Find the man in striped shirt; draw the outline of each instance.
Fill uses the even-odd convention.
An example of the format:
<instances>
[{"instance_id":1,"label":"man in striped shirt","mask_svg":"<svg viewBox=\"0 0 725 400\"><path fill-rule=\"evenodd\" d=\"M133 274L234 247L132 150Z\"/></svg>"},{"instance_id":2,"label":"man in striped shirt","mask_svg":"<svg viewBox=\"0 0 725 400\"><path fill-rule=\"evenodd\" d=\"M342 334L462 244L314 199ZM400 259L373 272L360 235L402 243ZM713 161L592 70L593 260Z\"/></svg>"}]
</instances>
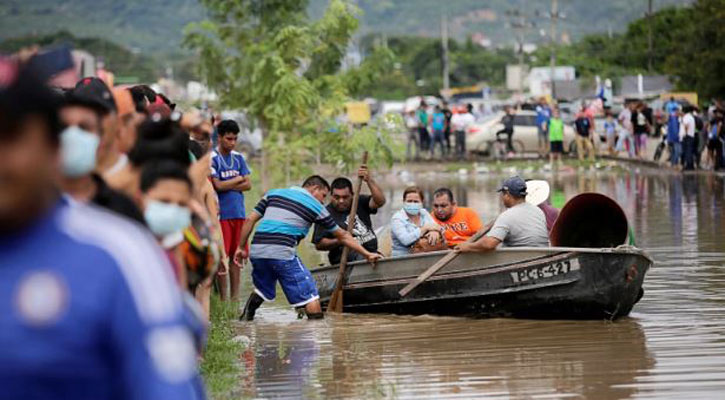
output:
<instances>
[{"instance_id":1,"label":"man in striped shirt","mask_svg":"<svg viewBox=\"0 0 725 400\"><path fill-rule=\"evenodd\" d=\"M330 190L330 186L322 177L315 175L306 179L301 187L270 190L257 204L242 229L241 238L235 257L239 261L248 257L246 246L249 237L256 223L261 221L253 238L250 249L254 290L247 301L240 319L245 320L253 320L256 309L265 301L271 301L275 298L276 282L279 282L290 304L296 308L304 308L309 319L323 317L317 289L310 272L302 263L296 253L296 246L307 234L311 226L316 223L331 232L341 243L362 255L372 264L382 257L366 250L346 231L340 229L323 204Z\"/></svg>"}]
</instances>

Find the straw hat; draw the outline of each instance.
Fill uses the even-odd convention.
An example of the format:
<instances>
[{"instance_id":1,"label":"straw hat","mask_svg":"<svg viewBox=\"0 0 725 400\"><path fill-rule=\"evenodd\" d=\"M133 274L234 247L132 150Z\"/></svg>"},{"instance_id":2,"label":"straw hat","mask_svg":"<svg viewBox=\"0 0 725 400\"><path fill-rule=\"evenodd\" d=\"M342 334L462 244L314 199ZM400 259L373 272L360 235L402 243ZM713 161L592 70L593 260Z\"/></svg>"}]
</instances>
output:
<instances>
[{"instance_id":1,"label":"straw hat","mask_svg":"<svg viewBox=\"0 0 725 400\"><path fill-rule=\"evenodd\" d=\"M530 204L538 206L540 204L544 203L549 197L550 191L550 187L547 181L541 180L530 180L526 182L526 189L527 193L526 200Z\"/></svg>"}]
</instances>

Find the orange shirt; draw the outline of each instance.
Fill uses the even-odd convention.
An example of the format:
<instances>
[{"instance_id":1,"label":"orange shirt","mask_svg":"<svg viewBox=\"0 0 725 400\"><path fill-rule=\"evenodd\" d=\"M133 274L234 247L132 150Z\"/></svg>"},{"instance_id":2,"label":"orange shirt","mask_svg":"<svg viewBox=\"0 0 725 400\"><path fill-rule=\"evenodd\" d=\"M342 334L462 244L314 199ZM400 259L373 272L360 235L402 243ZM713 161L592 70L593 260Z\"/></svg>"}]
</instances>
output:
<instances>
[{"instance_id":1,"label":"orange shirt","mask_svg":"<svg viewBox=\"0 0 725 400\"><path fill-rule=\"evenodd\" d=\"M447 221L440 221L435 215L435 213L431 213L436 223L443 227L446 241L449 246L453 246L464 242L471 237L482 228L482 223L475 211L469 208L459 206L454 214Z\"/></svg>"}]
</instances>

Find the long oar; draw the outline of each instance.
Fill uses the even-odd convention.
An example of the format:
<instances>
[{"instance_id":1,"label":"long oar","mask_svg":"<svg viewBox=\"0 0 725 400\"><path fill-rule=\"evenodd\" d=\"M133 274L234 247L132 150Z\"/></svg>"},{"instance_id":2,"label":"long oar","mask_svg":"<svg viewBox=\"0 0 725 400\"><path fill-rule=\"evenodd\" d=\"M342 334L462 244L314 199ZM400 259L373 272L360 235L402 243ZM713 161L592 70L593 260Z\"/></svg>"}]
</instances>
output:
<instances>
[{"instance_id":1,"label":"long oar","mask_svg":"<svg viewBox=\"0 0 725 400\"><path fill-rule=\"evenodd\" d=\"M424 282L438 271L447 265L459 255L460 253L456 251L451 251L429 268L418 276L411 282L398 292L400 296L404 297L417 287ZM492 221L465 242L474 242L478 240L486 234L490 230L493 225L493 221Z\"/></svg>"},{"instance_id":2,"label":"long oar","mask_svg":"<svg viewBox=\"0 0 725 400\"><path fill-rule=\"evenodd\" d=\"M349 248L346 245L343 249L339 266L338 276L337 276L335 288L332 294L328 305L327 312L342 312L343 306L343 297L342 295ZM351 234L353 230L358 207L360 193L363 179L359 176L353 194L353 200L351 210L347 222L347 232ZM362 158L362 165L367 165L368 152L364 151Z\"/></svg>"}]
</instances>

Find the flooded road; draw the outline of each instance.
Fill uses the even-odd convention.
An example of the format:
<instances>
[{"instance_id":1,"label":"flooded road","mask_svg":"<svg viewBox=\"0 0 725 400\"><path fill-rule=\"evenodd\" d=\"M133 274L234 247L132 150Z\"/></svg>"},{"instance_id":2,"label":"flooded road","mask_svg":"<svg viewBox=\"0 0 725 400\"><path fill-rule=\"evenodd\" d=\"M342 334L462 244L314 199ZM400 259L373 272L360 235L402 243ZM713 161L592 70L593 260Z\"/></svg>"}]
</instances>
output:
<instances>
[{"instance_id":1,"label":"flooded road","mask_svg":"<svg viewBox=\"0 0 725 400\"><path fill-rule=\"evenodd\" d=\"M633 170L622 172L587 172L553 177L531 173L526 178L546 178L553 186L552 202L559 208L567 198L584 191L597 191L611 196L624 208L635 231L638 246L647 250L656 262L644 281L645 294L629 317L615 321L539 321L504 319L479 320L425 316L413 317L385 315L334 315L322 321L297 320L279 292L277 303L264 305L254 323L239 326L238 333L249 338L250 347L241 357L245 370L234 396L245 398L413 398L420 399L467 398L574 398L603 399L644 398L725 398L725 178L702 175L681 176L652 170ZM392 177L385 184L388 203L375 219L376 227L383 225L402 204L402 189L411 180L427 190L426 203L435 187L450 186L459 203L474 207L486 222L501 210L495 189L503 176L404 176ZM308 266L318 262L308 255Z\"/></svg>"}]
</instances>

